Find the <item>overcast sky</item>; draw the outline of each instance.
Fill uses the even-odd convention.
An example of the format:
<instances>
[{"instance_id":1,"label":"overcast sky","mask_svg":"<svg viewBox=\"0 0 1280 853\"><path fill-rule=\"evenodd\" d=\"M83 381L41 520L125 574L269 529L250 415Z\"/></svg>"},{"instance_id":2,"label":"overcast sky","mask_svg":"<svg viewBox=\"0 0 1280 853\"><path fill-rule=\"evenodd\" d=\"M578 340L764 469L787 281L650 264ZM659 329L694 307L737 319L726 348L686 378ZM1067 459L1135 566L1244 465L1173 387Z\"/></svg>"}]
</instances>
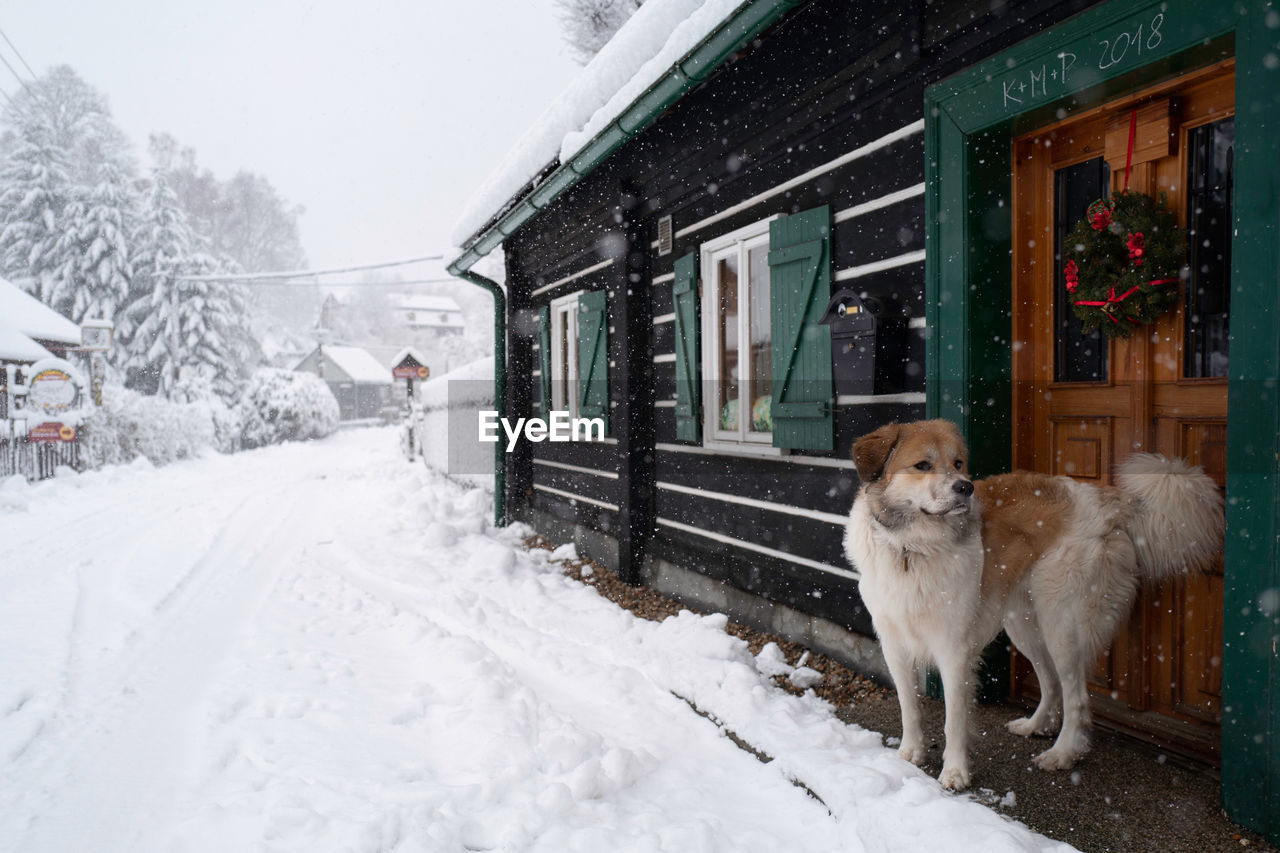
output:
<instances>
[{"instance_id":1,"label":"overcast sky","mask_svg":"<svg viewBox=\"0 0 1280 853\"><path fill-rule=\"evenodd\" d=\"M116 121L132 139L145 165L147 134L165 130L196 150L198 163L225 179L241 168L264 174L288 201L305 206L301 234L311 268L329 268L447 252L451 228L467 198L579 69L564 49L552 0L369 0L220 0L198 3L175 0L121 0L87 3L82 0L31 0L3 6L0 28L37 73L65 63L108 98ZM0 88L11 94L20 84L0 65ZM24 75L7 44L0 43L0 51Z\"/></svg>"}]
</instances>

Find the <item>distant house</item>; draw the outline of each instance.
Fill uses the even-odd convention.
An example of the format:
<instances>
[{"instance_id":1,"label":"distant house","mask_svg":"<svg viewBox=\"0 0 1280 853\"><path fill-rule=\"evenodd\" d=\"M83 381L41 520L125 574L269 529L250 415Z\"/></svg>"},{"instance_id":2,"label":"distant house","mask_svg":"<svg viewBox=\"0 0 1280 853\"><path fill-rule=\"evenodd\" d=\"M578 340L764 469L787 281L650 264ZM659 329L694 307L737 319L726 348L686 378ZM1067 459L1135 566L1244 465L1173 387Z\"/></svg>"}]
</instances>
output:
<instances>
[{"instance_id":1,"label":"distant house","mask_svg":"<svg viewBox=\"0 0 1280 853\"><path fill-rule=\"evenodd\" d=\"M380 417L383 410L391 405L393 382L390 369L382 364L365 350L357 347L333 345L320 345L295 366L294 371L314 373L327 383L339 404L341 420L346 421Z\"/></svg>"},{"instance_id":2,"label":"distant house","mask_svg":"<svg viewBox=\"0 0 1280 853\"><path fill-rule=\"evenodd\" d=\"M440 335L460 335L466 330L461 307L452 299L448 297L402 295L393 298L397 318L414 334L433 333Z\"/></svg>"}]
</instances>

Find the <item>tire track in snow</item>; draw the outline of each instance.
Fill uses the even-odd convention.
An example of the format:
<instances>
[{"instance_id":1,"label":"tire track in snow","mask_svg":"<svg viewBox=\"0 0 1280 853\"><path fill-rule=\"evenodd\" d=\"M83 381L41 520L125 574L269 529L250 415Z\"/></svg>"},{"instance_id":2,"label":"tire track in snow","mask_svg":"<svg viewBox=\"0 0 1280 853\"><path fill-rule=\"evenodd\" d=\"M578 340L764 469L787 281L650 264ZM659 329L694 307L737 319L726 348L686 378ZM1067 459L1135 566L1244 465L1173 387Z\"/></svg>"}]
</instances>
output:
<instances>
[{"instance_id":1,"label":"tire track in snow","mask_svg":"<svg viewBox=\"0 0 1280 853\"><path fill-rule=\"evenodd\" d=\"M148 825L160 819L188 765L185 753L211 678L225 654L234 646L240 628L255 614L285 564L302 558L303 547L317 536L308 489L294 488L301 497L274 526L262 523L282 504L277 496L257 495L231 512L211 546L185 571L183 579L156 608L152 619L136 631L125 654L87 682L78 701L44 728L43 734L60 733L53 741L56 751L41 749L38 741L27 750L27 762L39 765L23 772L26 783L12 804L11 814L35 816L24 826L0 827L0 838L22 839L15 851L99 850L101 839L135 839Z\"/></svg>"}]
</instances>

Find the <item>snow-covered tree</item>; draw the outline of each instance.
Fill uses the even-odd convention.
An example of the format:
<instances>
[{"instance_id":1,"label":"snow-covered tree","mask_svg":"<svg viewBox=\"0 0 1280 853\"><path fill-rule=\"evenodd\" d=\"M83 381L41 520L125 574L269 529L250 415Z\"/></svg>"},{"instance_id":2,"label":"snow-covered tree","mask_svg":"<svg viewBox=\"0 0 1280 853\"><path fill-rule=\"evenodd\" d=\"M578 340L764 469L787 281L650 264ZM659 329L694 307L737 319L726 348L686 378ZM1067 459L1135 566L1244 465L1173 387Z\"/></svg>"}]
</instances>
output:
<instances>
[{"instance_id":1,"label":"snow-covered tree","mask_svg":"<svg viewBox=\"0 0 1280 853\"><path fill-rule=\"evenodd\" d=\"M73 192L68 172L68 159L64 150L53 142L49 133L38 128L31 128L12 141L14 145L0 170L0 269L6 278L43 301L49 302L57 273L61 265L58 252L64 212Z\"/></svg>"},{"instance_id":2,"label":"snow-covered tree","mask_svg":"<svg viewBox=\"0 0 1280 853\"><path fill-rule=\"evenodd\" d=\"M556 5L563 30L563 37L575 60L584 65L590 61L642 4L645 0L556 0Z\"/></svg>"},{"instance_id":3,"label":"snow-covered tree","mask_svg":"<svg viewBox=\"0 0 1280 853\"><path fill-rule=\"evenodd\" d=\"M122 277L127 280L127 221L133 193L131 181L136 168L127 139L112 120L106 98L66 66L59 65L10 96L0 118L4 124L0 147L6 154L0 168L0 271L60 312L79 319L89 312L109 311L125 300L119 292Z\"/></svg>"},{"instance_id":4,"label":"snow-covered tree","mask_svg":"<svg viewBox=\"0 0 1280 853\"><path fill-rule=\"evenodd\" d=\"M248 299L243 286L232 281L202 280L182 280L177 289L180 299L179 313L181 334L180 351L180 379L199 377L207 381L222 400L229 402L233 400L245 373L252 345L248 337ZM195 253L182 266L185 275L202 276L225 274L225 267L208 254Z\"/></svg>"},{"instance_id":5,"label":"snow-covered tree","mask_svg":"<svg viewBox=\"0 0 1280 853\"><path fill-rule=\"evenodd\" d=\"M7 136L20 136L37 131L45 141L66 153L69 176L73 184L95 186L100 165L110 161L124 174L131 177L137 167L127 136L114 124L106 96L88 84L70 66L62 65L53 68L12 95L2 113Z\"/></svg>"},{"instance_id":6,"label":"snow-covered tree","mask_svg":"<svg viewBox=\"0 0 1280 853\"><path fill-rule=\"evenodd\" d=\"M150 192L136 228L131 237L137 293L119 321L120 336L126 352L125 365L129 371L129 384L140 389L166 393L176 385L181 358L180 270L192 252L193 237L184 214L167 182L166 172L157 168L153 173Z\"/></svg>"},{"instance_id":7,"label":"snow-covered tree","mask_svg":"<svg viewBox=\"0 0 1280 853\"><path fill-rule=\"evenodd\" d=\"M162 168L154 170L148 202L133 237L136 281L142 282L143 293L126 311L122 337L127 341L131 385L171 397L183 379L205 379L224 400L232 400L250 359L252 344L248 338L248 301L241 286L227 281L189 280L224 273L228 265L199 249L202 239L192 231Z\"/></svg>"},{"instance_id":8,"label":"snow-covered tree","mask_svg":"<svg viewBox=\"0 0 1280 853\"><path fill-rule=\"evenodd\" d=\"M112 162L106 161L100 165L97 184L90 192L81 191L66 207L57 252L60 264L48 302L78 324L86 318L114 319L126 307L133 275L128 240L136 205L136 193Z\"/></svg>"}]
</instances>

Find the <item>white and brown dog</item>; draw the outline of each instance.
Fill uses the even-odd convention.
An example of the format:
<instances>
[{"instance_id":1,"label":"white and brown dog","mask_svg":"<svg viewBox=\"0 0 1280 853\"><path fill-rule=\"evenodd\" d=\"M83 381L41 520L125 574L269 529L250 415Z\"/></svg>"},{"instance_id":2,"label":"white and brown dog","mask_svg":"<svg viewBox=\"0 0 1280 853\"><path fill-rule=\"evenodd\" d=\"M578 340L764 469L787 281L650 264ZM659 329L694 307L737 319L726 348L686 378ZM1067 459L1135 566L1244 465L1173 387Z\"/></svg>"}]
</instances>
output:
<instances>
[{"instance_id":1,"label":"white and brown dog","mask_svg":"<svg viewBox=\"0 0 1280 853\"><path fill-rule=\"evenodd\" d=\"M847 555L861 572L860 592L869 611L899 697L903 730L899 755L917 764L926 756L916 687L918 665L935 664L943 682L946 718L941 784L955 791L969 786L968 718L979 654L1002 627L1034 667L1042 695L1032 716L1011 721L1007 728L1024 737L1062 727L1055 744L1035 759L1042 769L1069 769L1087 749L1090 718L1085 674L1131 607L1141 581L1156 581L1207 563L1222 551L1223 503L1215 483L1198 468L1153 454L1133 454L1118 467L1115 487L1095 487L1064 477L1017 471L975 482L969 480L967 448L955 424L939 420L884 426L854 443L853 458L862 484L850 514L844 543Z\"/></svg>"}]
</instances>

